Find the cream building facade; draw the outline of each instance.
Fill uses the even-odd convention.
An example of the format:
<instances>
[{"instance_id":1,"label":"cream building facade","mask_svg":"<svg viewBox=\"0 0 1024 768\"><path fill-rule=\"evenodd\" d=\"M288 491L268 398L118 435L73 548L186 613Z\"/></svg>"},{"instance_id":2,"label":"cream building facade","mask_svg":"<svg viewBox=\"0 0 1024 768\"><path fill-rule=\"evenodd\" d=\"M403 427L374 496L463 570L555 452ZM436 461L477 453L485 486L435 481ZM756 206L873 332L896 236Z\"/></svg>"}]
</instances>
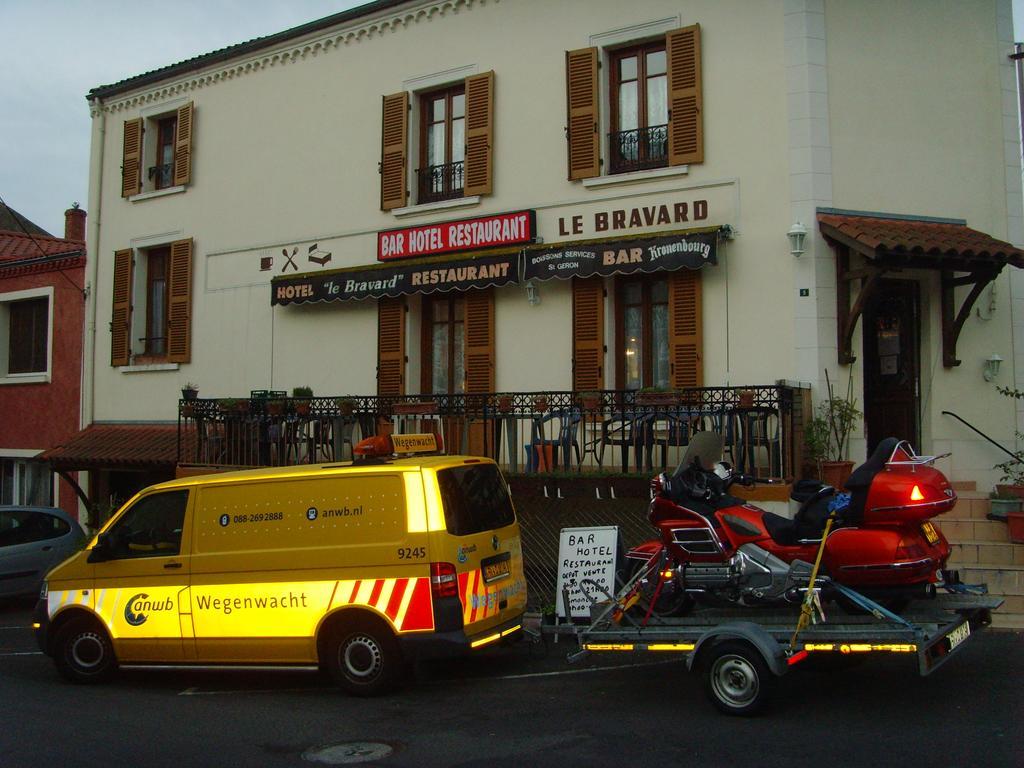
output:
<instances>
[{"instance_id":1,"label":"cream building facade","mask_svg":"<svg viewBox=\"0 0 1024 768\"><path fill-rule=\"evenodd\" d=\"M210 399L309 385L317 395L618 390L655 386L724 387L804 382L820 401L827 371L838 392L849 382L868 420L855 426L852 458L861 459L886 425L905 430L924 453L952 453L940 465L954 479L992 485L1000 452L943 411L952 411L1005 446L1015 445L1016 405L995 390L1024 380L1024 287L1013 245L1024 242L1019 129L1010 0L908 2L814 0L589 2L520 0L382 0L333 17L93 90L87 323L82 424L178 423L179 391L190 380ZM452 221L497 237L468 247L433 241L435 255L383 260L382 233L403 234L402 245L449 236ZM382 384L387 355L378 336L396 330L402 336L397 373ZM949 277L999 274L968 299L975 282L942 291L946 263ZM902 422L886 414L887 379L901 378ZM465 268L497 254L510 260L474 284ZM502 231L483 223L521 211L529 232ZM521 273L531 261L564 266L555 280ZM651 249L705 257L689 262L649 262ZM597 262L614 261L585 280L580 254L590 247ZM787 232L799 224L807 230L801 255L793 255ZM983 378L983 362L994 355L1004 360L992 382ZM367 283L365 297L346 300L345 281ZM398 272L404 282L421 272L421 285L387 291ZM854 277L837 290L837 263L848 263ZM882 275L862 268L875 246ZM864 245L888 225L889 246ZM462 290L425 292L448 277ZM931 254L913 247L927 237L941 242ZM955 345L953 366L947 339L962 314ZM852 326L845 349L838 339L843 324ZM866 235L847 235L868 218Z\"/></svg>"}]
</instances>

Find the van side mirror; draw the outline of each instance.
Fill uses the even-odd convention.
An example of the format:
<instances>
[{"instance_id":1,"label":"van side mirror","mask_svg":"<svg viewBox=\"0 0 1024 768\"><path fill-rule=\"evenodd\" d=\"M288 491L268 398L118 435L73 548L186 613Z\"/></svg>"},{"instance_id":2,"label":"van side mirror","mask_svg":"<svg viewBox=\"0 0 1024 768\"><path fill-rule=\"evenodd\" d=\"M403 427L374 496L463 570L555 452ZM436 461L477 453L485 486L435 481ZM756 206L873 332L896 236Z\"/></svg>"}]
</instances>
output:
<instances>
[{"instance_id":1,"label":"van side mirror","mask_svg":"<svg viewBox=\"0 0 1024 768\"><path fill-rule=\"evenodd\" d=\"M109 561L113 556L108 533L99 534L96 545L90 551L87 562L91 563Z\"/></svg>"}]
</instances>

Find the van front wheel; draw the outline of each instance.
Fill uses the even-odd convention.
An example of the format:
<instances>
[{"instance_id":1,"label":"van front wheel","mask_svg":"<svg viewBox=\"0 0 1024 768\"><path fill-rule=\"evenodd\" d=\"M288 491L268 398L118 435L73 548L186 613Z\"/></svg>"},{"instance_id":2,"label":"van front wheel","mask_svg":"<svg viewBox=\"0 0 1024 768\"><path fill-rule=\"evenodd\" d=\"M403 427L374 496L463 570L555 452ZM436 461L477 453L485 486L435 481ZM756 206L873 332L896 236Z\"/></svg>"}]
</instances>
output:
<instances>
[{"instance_id":1,"label":"van front wheel","mask_svg":"<svg viewBox=\"0 0 1024 768\"><path fill-rule=\"evenodd\" d=\"M333 630L327 644L327 665L332 675L342 688L354 695L367 697L384 694L394 689L398 683L403 669L402 655L394 635L382 622L367 618L361 618L355 621L344 623Z\"/></svg>"},{"instance_id":2,"label":"van front wheel","mask_svg":"<svg viewBox=\"0 0 1024 768\"><path fill-rule=\"evenodd\" d=\"M66 679L75 683L86 684L103 682L109 679L117 669L117 663L112 644L105 630L93 620L86 618L76 618L67 622L58 632L55 638L53 657L59 673Z\"/></svg>"}]
</instances>

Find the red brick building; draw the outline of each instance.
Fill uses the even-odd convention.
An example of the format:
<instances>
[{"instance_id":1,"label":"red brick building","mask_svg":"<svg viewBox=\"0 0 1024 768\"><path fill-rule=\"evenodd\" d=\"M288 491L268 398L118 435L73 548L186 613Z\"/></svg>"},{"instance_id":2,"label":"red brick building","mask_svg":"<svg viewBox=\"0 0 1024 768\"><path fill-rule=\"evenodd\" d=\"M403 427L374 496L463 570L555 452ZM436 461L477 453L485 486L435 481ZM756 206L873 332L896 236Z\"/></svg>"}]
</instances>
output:
<instances>
[{"instance_id":1,"label":"red brick building","mask_svg":"<svg viewBox=\"0 0 1024 768\"><path fill-rule=\"evenodd\" d=\"M43 450L63 443L79 430L85 263L85 212L76 206L65 212L65 237L52 237L7 207L0 204L0 415L0 504L35 504L59 506L75 516L79 506L73 484L53 473L49 465L37 458Z\"/></svg>"}]
</instances>

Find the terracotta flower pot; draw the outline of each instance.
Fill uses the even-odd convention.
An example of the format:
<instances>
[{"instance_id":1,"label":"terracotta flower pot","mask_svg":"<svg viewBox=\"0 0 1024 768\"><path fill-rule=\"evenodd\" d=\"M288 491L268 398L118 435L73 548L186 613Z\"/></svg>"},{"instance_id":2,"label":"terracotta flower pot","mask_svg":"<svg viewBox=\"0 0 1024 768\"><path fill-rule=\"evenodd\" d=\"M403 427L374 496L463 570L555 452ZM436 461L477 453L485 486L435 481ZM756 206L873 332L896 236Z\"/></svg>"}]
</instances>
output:
<instances>
[{"instance_id":1,"label":"terracotta flower pot","mask_svg":"<svg viewBox=\"0 0 1024 768\"><path fill-rule=\"evenodd\" d=\"M1024 544L1024 512L1009 512L1006 516L1009 536L1012 543Z\"/></svg>"},{"instance_id":2,"label":"terracotta flower pot","mask_svg":"<svg viewBox=\"0 0 1024 768\"><path fill-rule=\"evenodd\" d=\"M827 484L839 490L843 490L846 482L852 472L855 463L851 461L828 461L821 464L822 481Z\"/></svg>"},{"instance_id":3,"label":"terracotta flower pot","mask_svg":"<svg viewBox=\"0 0 1024 768\"><path fill-rule=\"evenodd\" d=\"M996 492L1002 497L1013 496L1024 499L1024 485L1016 485L996 484Z\"/></svg>"}]
</instances>

